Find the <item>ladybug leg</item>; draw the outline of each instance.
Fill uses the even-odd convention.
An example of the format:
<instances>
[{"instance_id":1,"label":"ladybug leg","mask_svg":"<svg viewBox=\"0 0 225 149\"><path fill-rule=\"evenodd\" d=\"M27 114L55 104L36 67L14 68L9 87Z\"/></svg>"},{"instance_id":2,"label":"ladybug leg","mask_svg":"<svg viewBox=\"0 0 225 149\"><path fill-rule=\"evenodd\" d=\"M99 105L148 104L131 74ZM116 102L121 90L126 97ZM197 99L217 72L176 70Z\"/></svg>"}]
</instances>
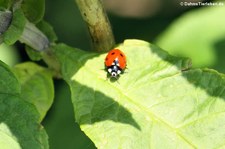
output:
<instances>
[{"instance_id":1,"label":"ladybug leg","mask_svg":"<svg viewBox=\"0 0 225 149\"><path fill-rule=\"evenodd\" d=\"M126 71L129 69L126 67L123 72L124 73L128 73L130 71Z\"/></svg>"},{"instance_id":2,"label":"ladybug leg","mask_svg":"<svg viewBox=\"0 0 225 149\"><path fill-rule=\"evenodd\" d=\"M107 69L106 68L107 73L106 76L106 80L110 80L111 78L110 72L109 74Z\"/></svg>"}]
</instances>

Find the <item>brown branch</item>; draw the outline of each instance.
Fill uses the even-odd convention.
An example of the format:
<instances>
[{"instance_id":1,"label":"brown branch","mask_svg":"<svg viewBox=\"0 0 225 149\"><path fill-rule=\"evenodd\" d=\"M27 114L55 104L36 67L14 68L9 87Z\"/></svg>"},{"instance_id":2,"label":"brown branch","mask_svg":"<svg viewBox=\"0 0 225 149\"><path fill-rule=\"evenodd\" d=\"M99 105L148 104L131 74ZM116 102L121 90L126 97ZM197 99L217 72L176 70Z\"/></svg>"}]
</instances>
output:
<instances>
[{"instance_id":1,"label":"brown branch","mask_svg":"<svg viewBox=\"0 0 225 149\"><path fill-rule=\"evenodd\" d=\"M92 41L93 47L95 51L108 51L113 47L115 43L114 38L109 21L105 11L102 4L101 0L76 0L76 2L80 10L82 16L84 20L87 24Z\"/></svg>"}]
</instances>

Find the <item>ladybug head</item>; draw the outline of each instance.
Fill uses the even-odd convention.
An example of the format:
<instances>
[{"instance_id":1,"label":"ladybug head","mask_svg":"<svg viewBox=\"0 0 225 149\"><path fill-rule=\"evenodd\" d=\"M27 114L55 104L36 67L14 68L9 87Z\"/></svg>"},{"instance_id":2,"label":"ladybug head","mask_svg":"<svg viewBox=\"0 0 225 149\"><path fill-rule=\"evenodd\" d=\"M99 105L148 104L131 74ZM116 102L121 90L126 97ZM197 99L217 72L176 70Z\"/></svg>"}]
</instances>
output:
<instances>
[{"instance_id":1,"label":"ladybug head","mask_svg":"<svg viewBox=\"0 0 225 149\"><path fill-rule=\"evenodd\" d=\"M111 75L111 77L117 78L117 74L118 75L116 72L112 72Z\"/></svg>"},{"instance_id":2,"label":"ladybug head","mask_svg":"<svg viewBox=\"0 0 225 149\"><path fill-rule=\"evenodd\" d=\"M121 72L121 70L118 66L114 65L110 67L108 67L108 71L111 76L109 77L116 78L117 78Z\"/></svg>"}]
</instances>

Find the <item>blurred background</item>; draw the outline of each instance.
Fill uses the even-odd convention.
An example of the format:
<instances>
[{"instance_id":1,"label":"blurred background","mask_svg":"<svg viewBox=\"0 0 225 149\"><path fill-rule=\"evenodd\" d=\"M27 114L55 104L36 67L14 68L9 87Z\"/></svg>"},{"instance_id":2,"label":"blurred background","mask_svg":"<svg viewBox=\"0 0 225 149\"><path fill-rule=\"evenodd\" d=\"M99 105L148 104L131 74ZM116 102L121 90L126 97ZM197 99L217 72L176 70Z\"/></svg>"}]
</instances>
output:
<instances>
[{"instance_id":1,"label":"blurred background","mask_svg":"<svg viewBox=\"0 0 225 149\"><path fill-rule=\"evenodd\" d=\"M192 0L106 0L102 0L107 11L112 27L116 43L120 43L127 39L142 39L157 45L175 56L190 57L194 68L205 67L216 69L218 72L225 73L225 0L218 1ZM55 100L43 123L49 136L50 149L95 149L94 145L85 135L74 121L73 109L70 98L70 92L68 87L65 82L59 80L55 80ZM46 0L46 5L45 20L52 25L58 37L58 41L80 49L87 50L91 49L90 39L86 25L82 19L78 9L74 0ZM29 60L22 44L17 43L15 47L9 47L5 45L0 45L0 59L8 64L12 66L19 62ZM202 6L207 3L211 6ZM198 2L202 2L200 6Z\"/></svg>"}]
</instances>

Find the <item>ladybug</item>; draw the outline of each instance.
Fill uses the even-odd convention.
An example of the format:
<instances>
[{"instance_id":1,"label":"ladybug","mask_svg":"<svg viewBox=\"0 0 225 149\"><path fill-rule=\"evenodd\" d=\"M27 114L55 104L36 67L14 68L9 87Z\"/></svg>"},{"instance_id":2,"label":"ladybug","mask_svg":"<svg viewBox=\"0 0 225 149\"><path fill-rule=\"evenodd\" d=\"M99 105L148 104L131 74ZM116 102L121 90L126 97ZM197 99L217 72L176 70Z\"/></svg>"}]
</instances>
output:
<instances>
[{"instance_id":1,"label":"ladybug","mask_svg":"<svg viewBox=\"0 0 225 149\"><path fill-rule=\"evenodd\" d=\"M113 49L109 51L105 59L105 64L107 72L110 74L111 78L117 78L117 76L118 76L125 70L126 66L126 57L124 53L118 49Z\"/></svg>"}]
</instances>

